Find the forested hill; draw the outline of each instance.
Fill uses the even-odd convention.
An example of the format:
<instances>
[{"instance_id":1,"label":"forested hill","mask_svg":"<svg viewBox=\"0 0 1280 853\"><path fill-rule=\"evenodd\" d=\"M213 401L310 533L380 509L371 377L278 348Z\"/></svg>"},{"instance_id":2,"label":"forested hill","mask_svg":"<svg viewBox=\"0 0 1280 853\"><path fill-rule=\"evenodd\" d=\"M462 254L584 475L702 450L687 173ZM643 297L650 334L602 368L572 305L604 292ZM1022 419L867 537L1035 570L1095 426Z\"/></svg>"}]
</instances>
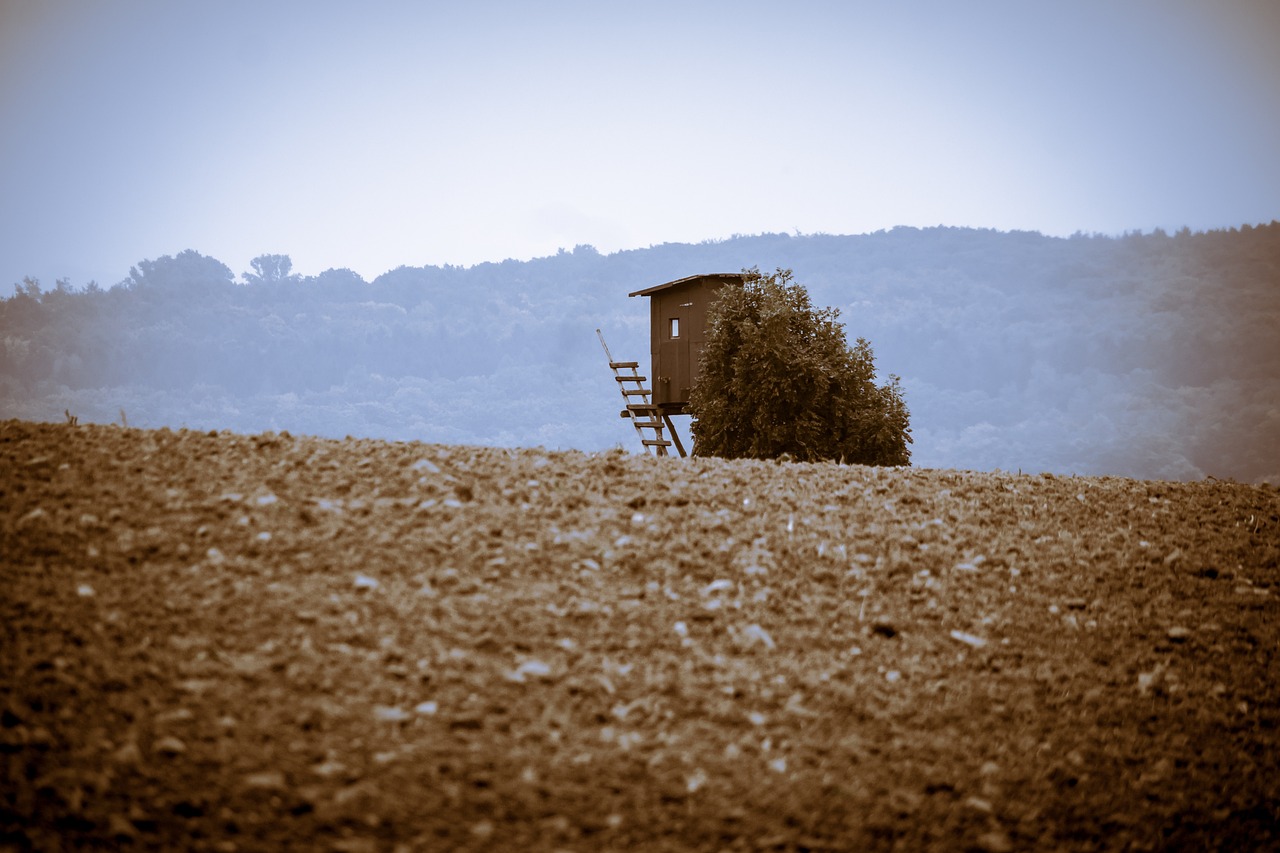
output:
<instances>
[{"instance_id":1,"label":"forested hill","mask_svg":"<svg viewBox=\"0 0 1280 853\"><path fill-rule=\"evenodd\" d=\"M1280 482L1280 222L1237 230L1050 238L1035 233L945 228L902 228L862 236L761 235L697 244L670 244L604 255L585 245L547 258L459 267L400 267L367 282L348 269L295 277L282 257L239 276L219 261L190 250L138 264L124 282L109 288L42 287L28 279L0 304L0 417L61 421L66 410L84 421L256 432L270 429L339 437L346 435L488 445L639 449L634 432L617 415L621 401L594 332L602 327L616 357L648 361L648 303L627 292L699 272L791 268L817 304L839 307L849 336L870 340L881 372L900 375L912 416L914 465L1185 479L1208 477Z\"/></svg>"}]
</instances>

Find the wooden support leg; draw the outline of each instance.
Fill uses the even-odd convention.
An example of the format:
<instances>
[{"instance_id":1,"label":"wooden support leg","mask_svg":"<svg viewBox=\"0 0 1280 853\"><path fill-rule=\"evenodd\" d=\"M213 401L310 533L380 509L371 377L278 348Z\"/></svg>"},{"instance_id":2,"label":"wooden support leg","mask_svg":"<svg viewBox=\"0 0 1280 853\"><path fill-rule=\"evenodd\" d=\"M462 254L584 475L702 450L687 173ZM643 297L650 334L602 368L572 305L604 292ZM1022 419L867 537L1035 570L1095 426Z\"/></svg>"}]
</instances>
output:
<instances>
[{"instance_id":1,"label":"wooden support leg","mask_svg":"<svg viewBox=\"0 0 1280 853\"><path fill-rule=\"evenodd\" d=\"M685 458L687 455L681 441L678 433L670 416L664 412L662 417L668 428L670 430L671 438L681 458Z\"/></svg>"}]
</instances>

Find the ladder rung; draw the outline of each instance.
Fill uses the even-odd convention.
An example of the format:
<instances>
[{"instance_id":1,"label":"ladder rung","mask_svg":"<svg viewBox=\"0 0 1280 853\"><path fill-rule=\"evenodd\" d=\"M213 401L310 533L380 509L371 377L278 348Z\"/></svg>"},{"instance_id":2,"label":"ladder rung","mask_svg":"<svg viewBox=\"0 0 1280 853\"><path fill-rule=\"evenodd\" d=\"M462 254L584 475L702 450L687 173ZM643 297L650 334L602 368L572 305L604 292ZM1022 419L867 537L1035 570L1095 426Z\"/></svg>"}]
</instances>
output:
<instances>
[{"instance_id":1,"label":"ladder rung","mask_svg":"<svg viewBox=\"0 0 1280 853\"><path fill-rule=\"evenodd\" d=\"M634 413L639 412L651 412L658 411L659 407L655 404L650 403L642 404L632 404L628 403L626 407L627 410Z\"/></svg>"},{"instance_id":2,"label":"ladder rung","mask_svg":"<svg viewBox=\"0 0 1280 853\"><path fill-rule=\"evenodd\" d=\"M618 362L610 361L610 368L638 368L638 362Z\"/></svg>"},{"instance_id":3,"label":"ladder rung","mask_svg":"<svg viewBox=\"0 0 1280 853\"><path fill-rule=\"evenodd\" d=\"M642 388L638 389L622 389L622 394L630 396L631 395L647 395L651 393L649 389Z\"/></svg>"},{"instance_id":4,"label":"ladder rung","mask_svg":"<svg viewBox=\"0 0 1280 853\"><path fill-rule=\"evenodd\" d=\"M639 428L649 428L662 429L664 426L662 422L657 420L641 421L633 419L633 425Z\"/></svg>"},{"instance_id":5,"label":"ladder rung","mask_svg":"<svg viewBox=\"0 0 1280 853\"><path fill-rule=\"evenodd\" d=\"M642 439L642 444L646 446L651 446L666 447L671 446L671 442L666 440L658 439Z\"/></svg>"},{"instance_id":6,"label":"ladder rung","mask_svg":"<svg viewBox=\"0 0 1280 853\"><path fill-rule=\"evenodd\" d=\"M634 375L636 376L615 376L616 381L621 382L635 381L636 382L642 382L647 380L647 376Z\"/></svg>"}]
</instances>

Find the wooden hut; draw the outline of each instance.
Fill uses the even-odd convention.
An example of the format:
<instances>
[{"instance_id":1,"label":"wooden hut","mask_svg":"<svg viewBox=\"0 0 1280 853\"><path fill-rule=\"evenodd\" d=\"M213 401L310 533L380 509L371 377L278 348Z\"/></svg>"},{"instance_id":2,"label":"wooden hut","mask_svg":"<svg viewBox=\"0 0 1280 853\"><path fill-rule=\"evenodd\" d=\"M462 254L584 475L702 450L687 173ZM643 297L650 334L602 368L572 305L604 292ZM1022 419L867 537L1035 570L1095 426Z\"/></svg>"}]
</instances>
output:
<instances>
[{"instance_id":1,"label":"wooden hut","mask_svg":"<svg viewBox=\"0 0 1280 853\"><path fill-rule=\"evenodd\" d=\"M630 297L645 296L650 298L652 378L653 402L663 415L686 414L690 391L698 377L700 356L706 339L706 322L709 307L719 289L727 285L742 286L744 279L743 273L710 273L690 276L629 293Z\"/></svg>"}]
</instances>

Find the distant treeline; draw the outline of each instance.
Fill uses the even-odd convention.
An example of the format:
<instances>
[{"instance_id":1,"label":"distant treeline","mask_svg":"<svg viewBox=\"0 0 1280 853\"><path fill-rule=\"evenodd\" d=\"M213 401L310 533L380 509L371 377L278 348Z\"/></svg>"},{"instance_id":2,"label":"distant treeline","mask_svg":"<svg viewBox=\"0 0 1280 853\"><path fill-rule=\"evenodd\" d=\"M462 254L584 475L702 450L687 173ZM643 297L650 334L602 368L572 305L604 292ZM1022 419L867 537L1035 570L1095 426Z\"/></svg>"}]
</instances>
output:
<instances>
[{"instance_id":1,"label":"distant treeline","mask_svg":"<svg viewBox=\"0 0 1280 853\"><path fill-rule=\"evenodd\" d=\"M350 270L332 268L316 276L296 276L286 255L263 255L240 277L219 261L190 250L139 263L125 281L108 288L24 280L0 306L0 416L50 421L67 411L83 420L255 431L268 429L434 441L595 449L634 442L593 330L602 327L618 357L648 359L648 303L626 292L699 272L791 268L817 304L839 307L849 335L871 341L880 371L901 375L915 435L914 458L918 465L1178 478L1280 479L1280 222L1220 232L1050 238L1034 233L948 228L902 228L860 236L771 234L695 244L669 244L603 255L586 245L545 258L461 267L400 267L367 282Z\"/></svg>"}]
</instances>

